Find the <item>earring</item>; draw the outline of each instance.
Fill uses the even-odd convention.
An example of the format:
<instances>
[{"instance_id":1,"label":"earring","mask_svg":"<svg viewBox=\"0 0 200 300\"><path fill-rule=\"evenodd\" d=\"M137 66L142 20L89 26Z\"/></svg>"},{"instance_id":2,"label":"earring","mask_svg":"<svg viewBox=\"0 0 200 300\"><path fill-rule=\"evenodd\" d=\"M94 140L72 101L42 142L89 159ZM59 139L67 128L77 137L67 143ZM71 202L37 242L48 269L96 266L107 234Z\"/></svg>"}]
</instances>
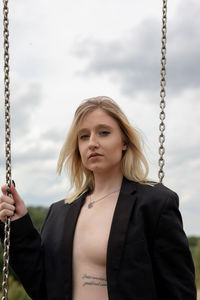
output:
<instances>
[{"instance_id":1,"label":"earring","mask_svg":"<svg viewBox=\"0 0 200 300\"><path fill-rule=\"evenodd\" d=\"M127 150L127 146L124 142L123 146L123 150Z\"/></svg>"}]
</instances>

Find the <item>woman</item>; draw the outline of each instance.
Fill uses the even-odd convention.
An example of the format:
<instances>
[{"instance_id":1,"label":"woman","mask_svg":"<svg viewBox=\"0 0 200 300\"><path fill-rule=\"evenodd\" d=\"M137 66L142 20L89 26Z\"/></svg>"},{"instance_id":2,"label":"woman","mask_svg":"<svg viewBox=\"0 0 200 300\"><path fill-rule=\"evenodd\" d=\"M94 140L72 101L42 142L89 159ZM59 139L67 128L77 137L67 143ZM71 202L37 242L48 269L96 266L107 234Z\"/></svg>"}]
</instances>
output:
<instances>
[{"instance_id":1,"label":"woman","mask_svg":"<svg viewBox=\"0 0 200 300\"><path fill-rule=\"evenodd\" d=\"M194 269L187 239L183 230L181 217L178 207L178 195L161 184L151 182L147 180L148 168L147 162L141 150L140 140L136 130L131 127L126 117L115 102L107 97L97 97L86 100L78 107L69 133L61 151L58 163L58 172L61 173L63 167L67 168L74 191L69 197L51 205L42 228L40 236L34 228L23 201L12 184L11 189L12 197L6 196L7 185L2 187L2 192L0 210L0 218L3 223L6 216L11 216L11 237L10 260L11 265L18 275L31 298L35 300L130 300L196 300L196 292L194 278ZM1 237L3 237L3 226L1 226Z\"/></svg>"}]
</instances>

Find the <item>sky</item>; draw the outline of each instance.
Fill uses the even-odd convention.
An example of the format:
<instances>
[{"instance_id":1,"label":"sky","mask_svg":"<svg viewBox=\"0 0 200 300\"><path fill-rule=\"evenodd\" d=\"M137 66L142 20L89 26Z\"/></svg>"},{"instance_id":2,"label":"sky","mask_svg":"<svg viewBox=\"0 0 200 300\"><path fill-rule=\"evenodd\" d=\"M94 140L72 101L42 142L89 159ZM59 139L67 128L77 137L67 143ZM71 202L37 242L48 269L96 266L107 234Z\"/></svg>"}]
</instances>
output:
<instances>
[{"instance_id":1,"label":"sky","mask_svg":"<svg viewBox=\"0 0 200 300\"><path fill-rule=\"evenodd\" d=\"M12 146L12 177L16 183L18 191L27 205L37 206L41 205L46 206L65 197L69 186L68 178L64 172L60 177L56 173L57 159L77 107L83 100L93 96L105 95L114 99L124 111L132 125L139 130L145 142L144 151L149 163L151 179L158 180L158 152L160 85L161 31L162 0L151 1L145 0L136 1L130 0L96 0L50 1L44 0L40 1L20 0L9 2L10 56L10 70ZM166 121L165 164L165 176L163 183L179 195L181 212L186 235L200 235L199 217L200 211L199 195L200 191L200 136L199 132L200 108L200 67L200 41L199 37L200 19L200 0L178 0L168 2L167 49ZM0 33L0 63L0 185L4 184L5 176L3 102L3 37ZM0 7L2 20L2 2ZM3 30L1 21L0 30Z\"/></svg>"}]
</instances>

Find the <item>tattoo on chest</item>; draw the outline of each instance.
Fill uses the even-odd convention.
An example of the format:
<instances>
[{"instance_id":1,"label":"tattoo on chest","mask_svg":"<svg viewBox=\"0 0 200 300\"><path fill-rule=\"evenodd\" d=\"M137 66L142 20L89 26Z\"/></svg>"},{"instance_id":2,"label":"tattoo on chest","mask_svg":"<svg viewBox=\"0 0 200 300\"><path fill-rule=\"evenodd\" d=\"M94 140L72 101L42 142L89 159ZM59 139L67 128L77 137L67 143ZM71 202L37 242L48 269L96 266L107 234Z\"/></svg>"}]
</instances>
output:
<instances>
[{"instance_id":1,"label":"tattoo on chest","mask_svg":"<svg viewBox=\"0 0 200 300\"><path fill-rule=\"evenodd\" d=\"M82 278L84 282L83 281L83 286L107 286L107 280L104 278L99 277L91 276L87 274L84 274L82 277Z\"/></svg>"}]
</instances>

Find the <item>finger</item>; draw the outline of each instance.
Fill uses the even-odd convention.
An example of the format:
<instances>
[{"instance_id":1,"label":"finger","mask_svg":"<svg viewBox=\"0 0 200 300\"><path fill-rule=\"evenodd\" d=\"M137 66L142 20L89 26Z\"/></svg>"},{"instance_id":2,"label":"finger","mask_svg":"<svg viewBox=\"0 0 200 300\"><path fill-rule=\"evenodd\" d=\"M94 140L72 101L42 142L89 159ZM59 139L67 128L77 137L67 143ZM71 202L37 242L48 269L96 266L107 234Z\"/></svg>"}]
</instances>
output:
<instances>
[{"instance_id":1,"label":"finger","mask_svg":"<svg viewBox=\"0 0 200 300\"><path fill-rule=\"evenodd\" d=\"M7 185L2 186L1 189L3 194L5 195L12 194L12 185L15 189L15 183L12 179L12 182L11 187Z\"/></svg>"},{"instance_id":2,"label":"finger","mask_svg":"<svg viewBox=\"0 0 200 300\"><path fill-rule=\"evenodd\" d=\"M5 222L6 217L12 217L14 215L14 211L6 209L5 209L1 211L0 214L0 220L3 222Z\"/></svg>"},{"instance_id":3,"label":"finger","mask_svg":"<svg viewBox=\"0 0 200 300\"><path fill-rule=\"evenodd\" d=\"M4 196L7 195L7 191L9 191L10 192L11 190L11 195L9 192L8 196L13 198L16 204L19 204L23 202L22 198L21 198L16 189L14 184L11 184L11 185L9 188L8 185L6 185L2 186L2 191Z\"/></svg>"},{"instance_id":4,"label":"finger","mask_svg":"<svg viewBox=\"0 0 200 300\"><path fill-rule=\"evenodd\" d=\"M4 202L2 203L0 203L0 211L2 211L6 209L7 210L15 211L15 206L11 204Z\"/></svg>"},{"instance_id":5,"label":"finger","mask_svg":"<svg viewBox=\"0 0 200 300\"><path fill-rule=\"evenodd\" d=\"M11 188L12 196L16 204L19 204L23 202L22 198L21 198L16 189L14 185L15 184L12 184L10 190Z\"/></svg>"},{"instance_id":6,"label":"finger","mask_svg":"<svg viewBox=\"0 0 200 300\"><path fill-rule=\"evenodd\" d=\"M7 195L7 189L10 187L7 185L5 185L1 187L2 193L5 195Z\"/></svg>"},{"instance_id":7,"label":"finger","mask_svg":"<svg viewBox=\"0 0 200 300\"><path fill-rule=\"evenodd\" d=\"M8 196L12 196L12 193L10 188L8 188L6 189L7 195Z\"/></svg>"},{"instance_id":8,"label":"finger","mask_svg":"<svg viewBox=\"0 0 200 300\"><path fill-rule=\"evenodd\" d=\"M8 196L3 195L1 196L0 197L0 203L7 202L5 203L14 204L15 203L14 199Z\"/></svg>"}]
</instances>

